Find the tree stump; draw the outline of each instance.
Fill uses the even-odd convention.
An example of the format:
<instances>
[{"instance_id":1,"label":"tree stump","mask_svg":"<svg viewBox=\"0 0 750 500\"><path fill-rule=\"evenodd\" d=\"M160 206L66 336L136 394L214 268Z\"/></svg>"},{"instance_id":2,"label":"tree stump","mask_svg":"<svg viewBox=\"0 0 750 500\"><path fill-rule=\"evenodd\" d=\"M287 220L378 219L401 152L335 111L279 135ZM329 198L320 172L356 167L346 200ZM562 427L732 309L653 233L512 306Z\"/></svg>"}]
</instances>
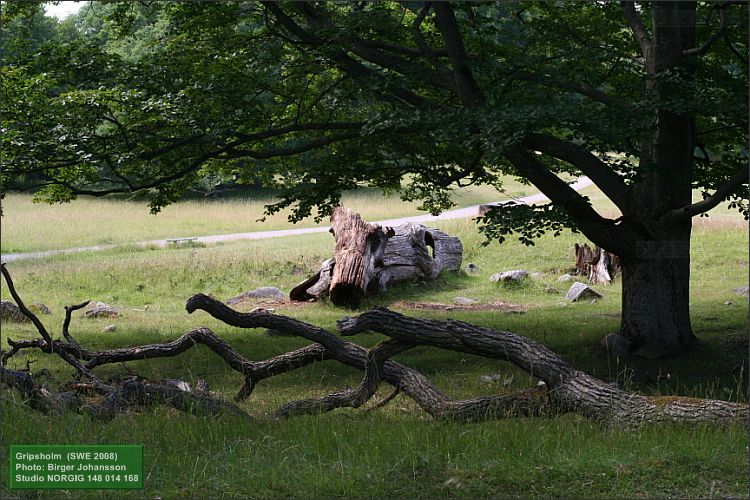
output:
<instances>
[{"instance_id":1,"label":"tree stump","mask_svg":"<svg viewBox=\"0 0 750 500\"><path fill-rule=\"evenodd\" d=\"M420 278L433 280L444 270L460 270L463 249L460 240L436 229L410 222L391 228L382 228L378 225L364 222L358 214L339 206L335 208L331 217L331 230L335 239L334 257L323 262L321 270L295 287L290 293L290 299L297 301L315 300L327 295L333 303L338 305L357 306L366 295L383 292L394 282Z\"/></svg>"},{"instance_id":2,"label":"tree stump","mask_svg":"<svg viewBox=\"0 0 750 500\"><path fill-rule=\"evenodd\" d=\"M586 276L591 284L596 284L603 283L608 284L612 282L617 273L621 272L620 262L618 256L607 251L596 245L593 250L586 244L580 245L576 243L575 248L576 261L575 264L574 274Z\"/></svg>"},{"instance_id":3,"label":"tree stump","mask_svg":"<svg viewBox=\"0 0 750 500\"><path fill-rule=\"evenodd\" d=\"M366 223L359 215L341 206L336 206L331 216L331 231L335 239L335 248L334 253L336 264L333 268L329 289L329 296L332 302L338 305L346 305L357 306L366 293L374 273L374 267L381 262L387 239L393 235L393 229L383 230L379 225Z\"/></svg>"}]
</instances>

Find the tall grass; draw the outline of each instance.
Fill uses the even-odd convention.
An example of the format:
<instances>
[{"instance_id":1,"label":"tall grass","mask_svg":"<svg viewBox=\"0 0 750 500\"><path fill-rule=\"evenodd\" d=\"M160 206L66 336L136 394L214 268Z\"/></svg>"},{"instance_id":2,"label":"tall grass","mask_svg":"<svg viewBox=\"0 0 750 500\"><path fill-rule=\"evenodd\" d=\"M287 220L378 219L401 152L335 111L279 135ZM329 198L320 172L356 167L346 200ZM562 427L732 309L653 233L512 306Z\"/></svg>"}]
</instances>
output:
<instances>
[{"instance_id":1,"label":"tall grass","mask_svg":"<svg viewBox=\"0 0 750 500\"><path fill-rule=\"evenodd\" d=\"M318 226L311 217L295 225L288 221L289 209L262 220L265 206L275 201L271 193L260 192L241 198L196 200L190 199L166 207L157 215L151 215L145 202L111 198L102 199L83 197L67 204L55 205L32 203L32 195L8 192L2 203L3 211L0 249L3 253L36 251L108 244L127 244L146 240L306 227ZM367 220L380 220L389 218L423 214L417 202L401 202L397 196L384 197L381 192L371 188L345 193L341 203L361 214ZM510 196L523 196L532 189L509 178L502 193L489 186L459 188L454 192L453 201L460 207L506 199Z\"/></svg>"},{"instance_id":2,"label":"tall grass","mask_svg":"<svg viewBox=\"0 0 750 500\"><path fill-rule=\"evenodd\" d=\"M241 407L260 419L250 425L231 418L195 418L163 409L121 415L106 423L82 415L44 416L24 406L14 391L2 392L0 469L8 471L8 444L39 443L144 443L146 486L142 491L17 492L8 490L4 473L0 487L3 498L76 496L145 498L202 497L249 498L286 497L555 497L722 498L746 495L748 437L744 426L690 428L668 424L632 430L606 426L571 415L550 419L522 419L466 424L431 420L404 395L375 411L343 409L328 414L276 422L261 418L289 400L325 394L358 383L362 373L335 362L325 362L263 381ZM445 273L435 281L402 284L364 304L361 309L402 301L453 303L457 295L485 302L512 302L526 311L523 315L494 311L402 311L407 314L440 319L454 318L530 336L550 347L576 367L632 391L747 401L747 300L731 290L747 284L748 226L697 223L692 241L691 318L701 344L696 351L676 360L609 359L599 346L600 338L619 327L621 284L594 287L605 297L595 303L569 304L561 294L547 293L544 283L564 292L569 285L555 281L574 262L573 243L584 241L582 235L566 232L558 238L544 236L531 248L514 241L485 247L473 221L458 220L439 223L442 230L460 237L465 247L464 261L480 266L479 274ZM122 310L122 318L86 320L76 313L70 331L83 346L92 350L172 340L195 326L207 326L251 359L263 359L309 343L301 338L267 336L263 330L236 330L200 312L188 316L184 309L185 299L196 292L211 293L221 300L260 286L276 286L286 291L313 271L332 253L333 239L327 234L259 241L241 241L205 247L152 249L130 247L12 263L8 266L24 299L47 303L54 315L41 317L57 337L66 305L89 299L106 301ZM421 371L452 397L465 398L523 389L537 382L509 363L424 347L400 354L396 359ZM207 379L212 390L230 399L243 381L208 350L199 346L176 357L127 363L127 368L149 378ZM272 304L276 311L335 331L335 320L348 313L324 303L299 306ZM72 369L51 356L30 352L11 359L11 368L50 369L56 384L70 378ZM508 288L488 280L493 272L519 268L538 273L524 287ZM3 324L1 339L38 337L31 325ZM123 366L106 366L96 370L102 378L123 373ZM370 333L351 340L369 346L384 338ZM504 374L500 382L484 382L482 375ZM375 399L385 397L392 389L383 386ZM250 302L239 307L244 310L264 304ZM109 323L117 326L116 332L102 332ZM4 283L0 295L8 298ZM595 206L601 201L592 193Z\"/></svg>"}]
</instances>

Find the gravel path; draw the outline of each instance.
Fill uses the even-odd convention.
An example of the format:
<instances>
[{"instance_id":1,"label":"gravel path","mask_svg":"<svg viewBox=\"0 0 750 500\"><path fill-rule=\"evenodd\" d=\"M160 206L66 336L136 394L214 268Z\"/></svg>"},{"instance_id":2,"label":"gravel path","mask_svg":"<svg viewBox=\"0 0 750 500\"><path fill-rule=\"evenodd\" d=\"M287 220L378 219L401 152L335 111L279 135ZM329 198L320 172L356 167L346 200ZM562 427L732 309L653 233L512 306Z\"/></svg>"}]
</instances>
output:
<instances>
[{"instance_id":1,"label":"gravel path","mask_svg":"<svg viewBox=\"0 0 750 500\"><path fill-rule=\"evenodd\" d=\"M264 239L328 232L329 226L321 227L277 230L204 236L197 236L191 239L196 243L209 244L220 242L244 239ZM426 223L447 220L476 217L478 213L480 204L464 208L446 211L437 216L424 215L384 220L374 222L383 226L396 226L406 222ZM67 249L22 253L11 253L2 255L2 262L9 262L24 259L42 258L55 255L91 251L98 251L116 248L125 245L100 245ZM547 197L540 193L490 205L498 205L511 202L530 204L549 201ZM165 247L169 245L172 239L162 239L134 243L139 246L150 246ZM581 177L570 186L577 191L579 191L594 184L588 177Z\"/></svg>"}]
</instances>

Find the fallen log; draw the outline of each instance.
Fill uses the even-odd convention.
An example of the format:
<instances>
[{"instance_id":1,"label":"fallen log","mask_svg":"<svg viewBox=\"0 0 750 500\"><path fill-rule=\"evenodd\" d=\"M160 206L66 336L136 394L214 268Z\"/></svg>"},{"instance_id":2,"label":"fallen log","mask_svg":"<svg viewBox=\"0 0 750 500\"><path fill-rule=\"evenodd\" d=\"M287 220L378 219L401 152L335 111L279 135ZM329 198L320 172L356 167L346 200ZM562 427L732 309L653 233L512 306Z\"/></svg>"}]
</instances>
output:
<instances>
[{"instance_id":1,"label":"fallen log","mask_svg":"<svg viewBox=\"0 0 750 500\"><path fill-rule=\"evenodd\" d=\"M323 262L319 271L293 288L290 294L290 300L305 301L318 299L328 296L333 303L339 305L357 306L365 296L386 291L393 282L417 279L434 279L444 270L460 270L463 250L460 240L436 229L410 222L391 228L382 228L378 225L364 222L360 216L348 209L339 206L334 209L331 218L331 230L335 239L334 257Z\"/></svg>"},{"instance_id":2,"label":"fallen log","mask_svg":"<svg viewBox=\"0 0 750 500\"><path fill-rule=\"evenodd\" d=\"M453 320L443 321L410 318L386 309L377 309L353 318L344 318L337 323L342 336L350 336L369 329L395 339L422 345L428 345L487 357L507 360L543 381L548 389L547 394L553 407L560 412L574 412L595 420L611 422L621 425L636 426L649 422L715 423L748 422L750 411L748 405L724 401L672 396L645 396L623 391L601 380L575 369L546 347L532 340L510 332L475 326L465 322Z\"/></svg>"},{"instance_id":3,"label":"fallen log","mask_svg":"<svg viewBox=\"0 0 750 500\"><path fill-rule=\"evenodd\" d=\"M212 393L198 381L194 390L186 381L174 380L151 381L129 374L126 378L102 383L93 372L100 365L175 356L198 344L206 345L232 369L243 375L244 381L235 399L240 401L248 397L260 380L303 367L317 361L332 360L363 370L363 378L357 387L338 391L326 396L289 402L270 415L273 419L324 412L343 407L359 408L371 400L382 382L392 385L397 391L411 398L426 412L436 418L479 420L535 415L550 417L571 411L594 420L630 427L649 422L669 422L723 424L736 422L747 423L750 411L747 405L724 401L671 396L645 396L625 391L574 368L545 346L515 333L485 328L454 320L442 321L411 318L385 309L377 309L337 322L341 336L351 336L370 329L391 338L370 349L344 340L319 327L262 309L241 313L210 297L200 294L190 298L185 306L188 313L203 310L226 324L241 328L269 328L285 331L310 340L313 344L261 361L251 361L207 328L197 328L170 342L93 352L83 349L67 331L70 321L66 315L66 341L40 339L17 341L7 339L12 349L0 358L0 384L19 391L29 407L45 412L72 409L108 419L120 412L158 405L164 405L194 415L236 415L249 421L253 418L241 408ZM511 362L543 382L539 385L518 392L461 400L450 400L421 372L389 359L394 355L421 346L432 346ZM87 383L72 379L55 395L26 372L5 368L5 363L19 351L31 348L58 356L76 369L77 378L87 378ZM71 306L65 309L69 315L79 307Z\"/></svg>"}]
</instances>

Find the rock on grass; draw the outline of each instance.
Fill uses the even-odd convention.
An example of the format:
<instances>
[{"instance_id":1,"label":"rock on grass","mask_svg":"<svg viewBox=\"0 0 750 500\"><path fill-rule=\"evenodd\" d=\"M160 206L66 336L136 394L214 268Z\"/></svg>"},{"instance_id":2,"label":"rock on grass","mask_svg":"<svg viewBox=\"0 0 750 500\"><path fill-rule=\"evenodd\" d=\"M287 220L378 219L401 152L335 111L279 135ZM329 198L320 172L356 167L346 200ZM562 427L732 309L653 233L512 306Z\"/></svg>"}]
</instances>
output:
<instances>
[{"instance_id":1,"label":"rock on grass","mask_svg":"<svg viewBox=\"0 0 750 500\"><path fill-rule=\"evenodd\" d=\"M566 299L575 302L580 300L589 299L602 298L602 295L595 291L587 285L583 283L579 282L575 282L568 291L566 295Z\"/></svg>"}]
</instances>

